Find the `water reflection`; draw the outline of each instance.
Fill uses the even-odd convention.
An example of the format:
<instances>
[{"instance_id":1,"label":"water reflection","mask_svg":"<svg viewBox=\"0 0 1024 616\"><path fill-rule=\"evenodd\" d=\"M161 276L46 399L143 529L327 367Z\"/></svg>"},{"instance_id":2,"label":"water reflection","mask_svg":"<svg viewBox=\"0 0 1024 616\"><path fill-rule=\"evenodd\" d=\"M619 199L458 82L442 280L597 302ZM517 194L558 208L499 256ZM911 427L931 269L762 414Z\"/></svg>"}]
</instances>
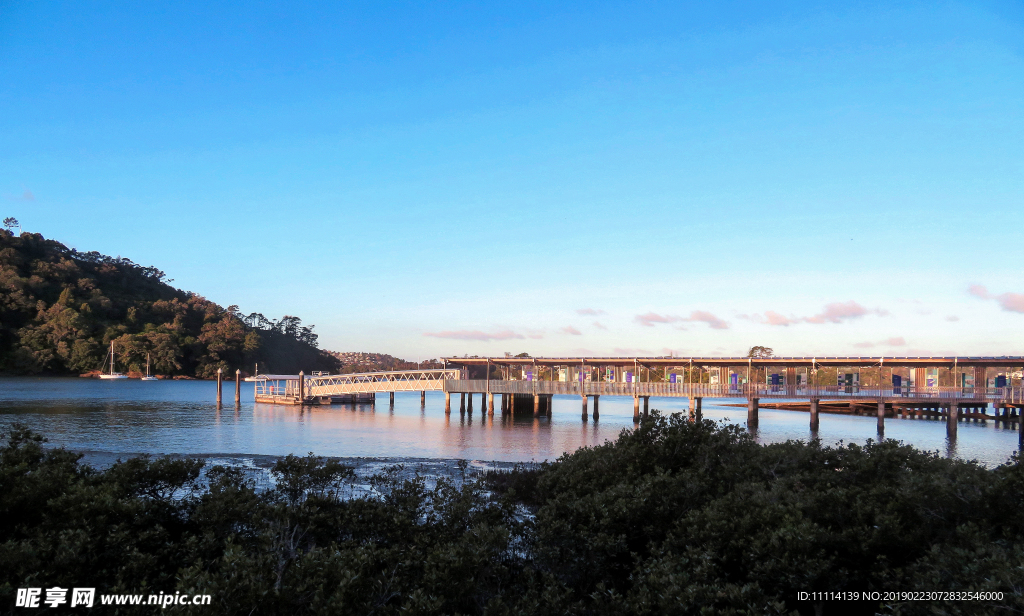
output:
<instances>
[{"instance_id":1,"label":"water reflection","mask_svg":"<svg viewBox=\"0 0 1024 616\"><path fill-rule=\"evenodd\" d=\"M474 411L460 412L454 400L452 414L444 415L444 394L428 391L422 405L418 392L397 393L393 408L386 393L379 396L380 409L368 403L304 407L252 404L252 384L245 384L241 404L217 408L214 383L197 381L159 382L110 382L81 379L0 379L0 426L20 421L45 434L54 443L78 450L116 453L253 454L274 455L316 453L322 455L348 457L466 458L479 460L518 461L553 459L565 452L615 439L621 430L632 430L632 399L601 396L600 419L582 420L579 396L554 397L552 413L535 418L531 412L502 415L499 404L493 416L474 403ZM818 437L822 443L861 442L883 438L896 439L942 455L975 458L991 466L1005 461L1018 446L1015 425L1000 421L966 420L959 424L957 439L948 441L944 422L932 417L913 419L886 418L884 432L878 433L875 416L851 416L820 413L818 431L811 432L808 413L761 408L758 422L747 429L763 443ZM722 405L733 401L704 399L704 418L746 425L746 409ZM650 408L670 412L687 412L686 399L652 398Z\"/></svg>"}]
</instances>

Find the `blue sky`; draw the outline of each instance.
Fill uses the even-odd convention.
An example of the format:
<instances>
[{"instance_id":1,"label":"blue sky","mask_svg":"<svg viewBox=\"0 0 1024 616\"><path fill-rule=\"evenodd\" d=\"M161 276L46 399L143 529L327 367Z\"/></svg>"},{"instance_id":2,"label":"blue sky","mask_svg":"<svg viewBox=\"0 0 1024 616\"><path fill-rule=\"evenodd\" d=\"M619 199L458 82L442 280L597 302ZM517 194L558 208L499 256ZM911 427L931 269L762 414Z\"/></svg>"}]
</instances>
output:
<instances>
[{"instance_id":1,"label":"blue sky","mask_svg":"<svg viewBox=\"0 0 1024 616\"><path fill-rule=\"evenodd\" d=\"M24 228L84 250L96 250L162 268L178 286L247 312L297 315L316 325L324 348L386 352L412 359L467 353L736 355L759 343L786 355L1022 354L1024 318L1021 229L1024 209L1024 9L1019 2L966 3L683 3L422 3L68 3L0 2L0 214L17 216Z\"/></svg>"}]
</instances>

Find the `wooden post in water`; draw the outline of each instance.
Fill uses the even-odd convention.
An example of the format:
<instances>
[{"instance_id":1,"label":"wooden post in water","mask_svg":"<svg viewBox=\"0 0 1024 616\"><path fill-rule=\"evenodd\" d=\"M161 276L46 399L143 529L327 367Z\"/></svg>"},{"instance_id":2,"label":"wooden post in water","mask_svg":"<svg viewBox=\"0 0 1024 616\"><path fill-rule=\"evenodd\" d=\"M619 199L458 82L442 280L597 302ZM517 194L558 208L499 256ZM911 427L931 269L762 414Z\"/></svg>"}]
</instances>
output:
<instances>
[{"instance_id":1,"label":"wooden post in water","mask_svg":"<svg viewBox=\"0 0 1024 616\"><path fill-rule=\"evenodd\" d=\"M810 401L810 430L815 433L818 431L819 425L819 400L813 397Z\"/></svg>"},{"instance_id":2,"label":"wooden post in water","mask_svg":"<svg viewBox=\"0 0 1024 616\"><path fill-rule=\"evenodd\" d=\"M468 397L468 402L467 409L466 409L469 415L472 416L473 410L473 394L469 392Z\"/></svg>"},{"instance_id":3,"label":"wooden post in water","mask_svg":"<svg viewBox=\"0 0 1024 616\"><path fill-rule=\"evenodd\" d=\"M236 369L235 380L235 396L234 400L235 406L240 406L240 392L241 386L240 369Z\"/></svg>"},{"instance_id":4,"label":"wooden post in water","mask_svg":"<svg viewBox=\"0 0 1024 616\"><path fill-rule=\"evenodd\" d=\"M948 404L946 415L947 423L947 436L951 439L955 439L956 437L958 425L958 414L959 408L957 402L953 402Z\"/></svg>"},{"instance_id":5,"label":"wooden post in water","mask_svg":"<svg viewBox=\"0 0 1024 616\"><path fill-rule=\"evenodd\" d=\"M218 367L217 374L217 384L216 403L218 407L222 404L222 369Z\"/></svg>"},{"instance_id":6,"label":"wooden post in water","mask_svg":"<svg viewBox=\"0 0 1024 616\"><path fill-rule=\"evenodd\" d=\"M424 407L425 407L425 391L421 391L421 401L420 399L421 404L421 408Z\"/></svg>"},{"instance_id":7,"label":"wooden post in water","mask_svg":"<svg viewBox=\"0 0 1024 616\"><path fill-rule=\"evenodd\" d=\"M299 400L300 405L304 404L305 397L305 393L304 372L300 370L299 375L299 382L298 386Z\"/></svg>"},{"instance_id":8,"label":"wooden post in water","mask_svg":"<svg viewBox=\"0 0 1024 616\"><path fill-rule=\"evenodd\" d=\"M588 408L587 399L586 395L582 395L582 419L587 421L588 417Z\"/></svg>"},{"instance_id":9,"label":"wooden post in water","mask_svg":"<svg viewBox=\"0 0 1024 616\"><path fill-rule=\"evenodd\" d=\"M450 392L445 391L445 414L448 415L451 413L451 396Z\"/></svg>"},{"instance_id":10,"label":"wooden post in water","mask_svg":"<svg viewBox=\"0 0 1024 616\"><path fill-rule=\"evenodd\" d=\"M649 414L649 396L644 396L643 399L644 400L643 405L643 416L648 418Z\"/></svg>"},{"instance_id":11,"label":"wooden post in water","mask_svg":"<svg viewBox=\"0 0 1024 616\"><path fill-rule=\"evenodd\" d=\"M880 435L884 432L884 423L886 407L886 403L882 400L879 400L877 404L877 430Z\"/></svg>"},{"instance_id":12,"label":"wooden post in water","mask_svg":"<svg viewBox=\"0 0 1024 616\"><path fill-rule=\"evenodd\" d=\"M394 407L395 399L395 392L391 391L393 392L389 392L390 396L389 404L392 409Z\"/></svg>"},{"instance_id":13,"label":"wooden post in water","mask_svg":"<svg viewBox=\"0 0 1024 616\"><path fill-rule=\"evenodd\" d=\"M748 427L756 426L758 422L759 399L752 397L748 399L748 416L747 421Z\"/></svg>"},{"instance_id":14,"label":"wooden post in water","mask_svg":"<svg viewBox=\"0 0 1024 616\"><path fill-rule=\"evenodd\" d=\"M461 393L460 396L460 412L465 412L466 408L466 397L465 393Z\"/></svg>"},{"instance_id":15,"label":"wooden post in water","mask_svg":"<svg viewBox=\"0 0 1024 616\"><path fill-rule=\"evenodd\" d=\"M599 417L599 411L598 404L600 395L594 395L593 398L594 405L593 412L593 417L596 421Z\"/></svg>"},{"instance_id":16,"label":"wooden post in water","mask_svg":"<svg viewBox=\"0 0 1024 616\"><path fill-rule=\"evenodd\" d=\"M641 417L640 412L640 408L639 397L636 395L634 395L634 404L633 419L634 423L639 423Z\"/></svg>"},{"instance_id":17,"label":"wooden post in water","mask_svg":"<svg viewBox=\"0 0 1024 616\"><path fill-rule=\"evenodd\" d=\"M535 393L533 397L533 417L539 417L540 413L540 395Z\"/></svg>"},{"instance_id":18,"label":"wooden post in water","mask_svg":"<svg viewBox=\"0 0 1024 616\"><path fill-rule=\"evenodd\" d=\"M693 399L695 402L694 417L695 421L702 421L702 397L696 397Z\"/></svg>"},{"instance_id":19,"label":"wooden post in water","mask_svg":"<svg viewBox=\"0 0 1024 616\"><path fill-rule=\"evenodd\" d=\"M487 394L487 409L489 417L494 415L494 394L495 393L491 392Z\"/></svg>"}]
</instances>

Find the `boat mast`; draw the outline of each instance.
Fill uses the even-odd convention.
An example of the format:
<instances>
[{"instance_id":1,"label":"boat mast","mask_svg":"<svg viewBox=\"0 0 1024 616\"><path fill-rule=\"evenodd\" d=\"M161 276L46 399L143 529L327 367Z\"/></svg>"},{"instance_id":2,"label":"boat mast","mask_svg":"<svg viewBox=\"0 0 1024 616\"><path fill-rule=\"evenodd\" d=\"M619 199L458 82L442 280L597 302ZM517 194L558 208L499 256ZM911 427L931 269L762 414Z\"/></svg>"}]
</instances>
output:
<instances>
[{"instance_id":1,"label":"boat mast","mask_svg":"<svg viewBox=\"0 0 1024 616\"><path fill-rule=\"evenodd\" d=\"M113 375L114 373L114 367L115 363L114 356L114 343L112 339L111 344L111 357L110 374Z\"/></svg>"}]
</instances>

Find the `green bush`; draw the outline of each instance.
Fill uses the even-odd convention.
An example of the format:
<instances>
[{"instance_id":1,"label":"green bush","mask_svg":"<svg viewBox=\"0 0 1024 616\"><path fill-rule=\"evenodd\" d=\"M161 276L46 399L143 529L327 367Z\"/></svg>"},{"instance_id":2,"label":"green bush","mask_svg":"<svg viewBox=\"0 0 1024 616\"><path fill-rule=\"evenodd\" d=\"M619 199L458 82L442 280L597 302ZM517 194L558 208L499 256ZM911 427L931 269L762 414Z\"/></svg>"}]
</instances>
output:
<instances>
[{"instance_id":1,"label":"green bush","mask_svg":"<svg viewBox=\"0 0 1024 616\"><path fill-rule=\"evenodd\" d=\"M274 487L260 491L240 469L203 466L195 460L137 458L98 471L81 464L75 454L45 447L40 437L20 427L10 431L0 454L0 605L13 606L17 587L56 585L95 586L98 592L212 594L214 606L169 608L185 614L801 614L825 613L944 614L1014 613L1024 609L1024 529L1019 514L1024 504L1024 473L1018 457L995 469L940 457L889 441L838 447L798 442L760 446L739 429L655 414L613 442L564 455L554 463L488 474L484 479L440 478L434 483L395 467L370 479L370 493L354 493L352 468L315 456L281 458L273 469ZM955 590L1004 592L1003 601L799 603L797 592ZM109 613L137 613L124 606Z\"/></svg>"}]
</instances>

